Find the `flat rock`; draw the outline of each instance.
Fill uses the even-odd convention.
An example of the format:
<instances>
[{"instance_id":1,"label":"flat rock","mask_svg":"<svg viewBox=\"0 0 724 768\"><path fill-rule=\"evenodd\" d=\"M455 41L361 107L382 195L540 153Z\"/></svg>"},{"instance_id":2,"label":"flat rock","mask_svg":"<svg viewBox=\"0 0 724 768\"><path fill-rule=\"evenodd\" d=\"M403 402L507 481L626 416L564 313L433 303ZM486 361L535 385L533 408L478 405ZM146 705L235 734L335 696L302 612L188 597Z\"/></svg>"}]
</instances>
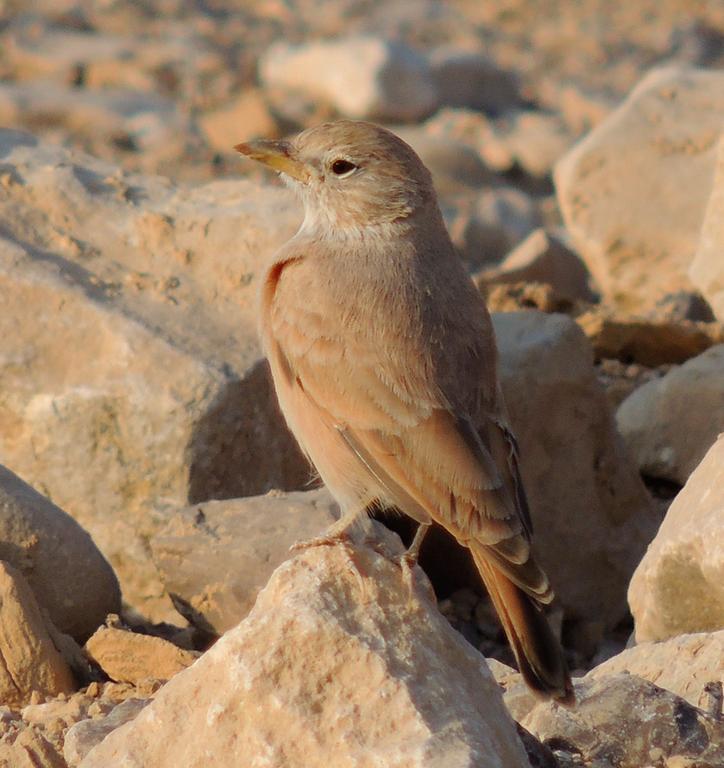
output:
<instances>
[{"instance_id":1,"label":"flat rock","mask_svg":"<svg viewBox=\"0 0 724 768\"><path fill-rule=\"evenodd\" d=\"M724 682L724 630L710 633L699 633L679 635L661 642L646 642L627 649L597 666L587 675L585 679L597 679L625 672L638 676L672 692L689 702L693 706L706 710L708 697L704 689L711 683Z\"/></svg>"},{"instance_id":2,"label":"flat rock","mask_svg":"<svg viewBox=\"0 0 724 768\"><path fill-rule=\"evenodd\" d=\"M415 121L432 113L438 104L438 94L427 59L401 43L389 41L372 36L356 36L296 45L280 41L269 47L259 62L259 72L262 83L265 87L301 92L330 103L341 115L356 119Z\"/></svg>"},{"instance_id":3,"label":"flat rock","mask_svg":"<svg viewBox=\"0 0 724 768\"><path fill-rule=\"evenodd\" d=\"M724 626L724 481L724 435L720 435L671 505L659 530L632 578L628 594L629 603L635 622L637 642L663 640L685 633L717 631Z\"/></svg>"},{"instance_id":4,"label":"flat rock","mask_svg":"<svg viewBox=\"0 0 724 768\"><path fill-rule=\"evenodd\" d=\"M650 381L637 389L619 405L616 416L617 424L631 455L642 473L651 477L664 479L683 485L724 429L724 344L720 344L670 371L663 377Z\"/></svg>"},{"instance_id":5,"label":"flat rock","mask_svg":"<svg viewBox=\"0 0 724 768\"><path fill-rule=\"evenodd\" d=\"M694 258L690 264L688 274L694 284L699 288L720 321L724 323L724 133L718 144L715 176L712 191L707 204L698 247Z\"/></svg>"},{"instance_id":6,"label":"flat rock","mask_svg":"<svg viewBox=\"0 0 724 768\"><path fill-rule=\"evenodd\" d=\"M29 586L19 571L7 563L0 561L0 701L9 707L20 708L29 702L34 691L42 696L73 692L76 683L69 668L52 642L45 625L40 608Z\"/></svg>"},{"instance_id":7,"label":"flat rock","mask_svg":"<svg viewBox=\"0 0 724 768\"><path fill-rule=\"evenodd\" d=\"M45 608L57 630L84 641L104 620L107 614L120 611L120 589L115 574L86 531L70 516L7 469L0 465L0 558L18 569L27 581L36 599Z\"/></svg>"},{"instance_id":8,"label":"flat rock","mask_svg":"<svg viewBox=\"0 0 724 768\"><path fill-rule=\"evenodd\" d=\"M558 296L572 302L577 300L592 301L595 297L590 285L590 274L578 255L570 249L559 234L539 227L508 254L502 262L495 267L478 272L474 278L479 286L522 283L544 283L550 285Z\"/></svg>"},{"instance_id":9,"label":"flat rock","mask_svg":"<svg viewBox=\"0 0 724 768\"><path fill-rule=\"evenodd\" d=\"M655 70L646 75L620 107L566 155L555 168L555 181L560 209L573 242L607 298L627 311L650 307L665 293L692 288L687 272L695 253L714 174L716 146L724 124L724 73L720 71L670 68Z\"/></svg>"},{"instance_id":10,"label":"flat rock","mask_svg":"<svg viewBox=\"0 0 724 768\"><path fill-rule=\"evenodd\" d=\"M535 549L568 615L597 623L600 628L613 626L626 612L625 596L629 580L657 526L645 488L630 462L616 429L613 415L604 391L594 374L592 349L576 323L567 316L528 311L492 315L500 353L500 378L515 435L519 441L523 479L530 502L534 531Z\"/></svg>"},{"instance_id":11,"label":"flat rock","mask_svg":"<svg viewBox=\"0 0 724 768\"><path fill-rule=\"evenodd\" d=\"M593 765L599 768L641 768L654 765L677 765L701 768L715 768L724 762L724 723L708 715L674 694L634 675L621 673L594 679L585 678L576 683L577 705L570 709L547 703L539 703L520 723L540 740L572 758L577 756L579 765Z\"/></svg>"},{"instance_id":12,"label":"flat rock","mask_svg":"<svg viewBox=\"0 0 724 768\"><path fill-rule=\"evenodd\" d=\"M698 355L714 345L724 343L724 325L720 323L685 320L672 320L665 318L634 316L597 308L580 314L576 319L593 346L597 359L609 358L618 359L628 363L634 362L651 367L668 364L678 364Z\"/></svg>"},{"instance_id":13,"label":"flat rock","mask_svg":"<svg viewBox=\"0 0 724 768\"><path fill-rule=\"evenodd\" d=\"M153 558L166 588L179 612L204 631L219 635L237 625L252 608L258 593L278 566L289 557L292 544L318 536L338 518L338 507L325 489L306 492L285 493L275 492L262 496L231 500L206 502L178 511L150 542Z\"/></svg>"},{"instance_id":14,"label":"flat rock","mask_svg":"<svg viewBox=\"0 0 724 768\"><path fill-rule=\"evenodd\" d=\"M105 626L98 629L86 643L85 649L90 659L97 664L112 681L137 684L149 679L166 681L193 663L199 657L197 653L181 649L170 642L159 637L145 635L110 626Z\"/></svg>"},{"instance_id":15,"label":"flat rock","mask_svg":"<svg viewBox=\"0 0 724 768\"><path fill-rule=\"evenodd\" d=\"M27 134L0 130L0 216L6 222L0 242L0 289L4 302L0 333L5 338L1 358L0 450L6 464L80 521L115 568L128 602L153 619L173 618L144 542L164 520L159 507L175 508L204 499L253 495L274 488L302 487L310 471L283 423L256 338L256 299L259 274L275 249L292 235L302 212L287 190L240 181L219 182L193 187L175 185L161 177L129 175L101 161L40 142Z\"/></svg>"},{"instance_id":16,"label":"flat rock","mask_svg":"<svg viewBox=\"0 0 724 768\"><path fill-rule=\"evenodd\" d=\"M396 563L367 547L346 548L337 546L307 549L278 568L245 621L224 635L196 664L170 681L135 719L107 736L81 763L82 768L117 765L158 768L182 765L193 768L214 764L315 766L421 766L523 768L528 764L513 723L504 708L500 692L482 657L444 620L429 596L424 575L416 568L412 588Z\"/></svg>"}]
</instances>

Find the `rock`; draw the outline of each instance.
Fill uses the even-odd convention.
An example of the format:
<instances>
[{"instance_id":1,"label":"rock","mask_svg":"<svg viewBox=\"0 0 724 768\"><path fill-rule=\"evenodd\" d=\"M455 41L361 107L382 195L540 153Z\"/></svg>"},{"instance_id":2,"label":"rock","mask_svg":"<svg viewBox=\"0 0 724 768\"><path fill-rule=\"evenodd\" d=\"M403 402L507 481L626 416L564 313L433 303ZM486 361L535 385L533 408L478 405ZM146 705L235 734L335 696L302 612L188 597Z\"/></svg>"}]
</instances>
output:
<instances>
[{"instance_id":1,"label":"rock","mask_svg":"<svg viewBox=\"0 0 724 768\"><path fill-rule=\"evenodd\" d=\"M69 668L52 643L45 626L40 609L28 584L17 570L7 563L0 561L0 700L7 706L19 708L28 703L34 691L41 696L72 692L76 686Z\"/></svg>"},{"instance_id":2,"label":"rock","mask_svg":"<svg viewBox=\"0 0 724 768\"><path fill-rule=\"evenodd\" d=\"M107 736L81 763L82 768L113 765L198 767L213 764L284 764L309 768L330 765L441 766L480 766L522 768L528 763L496 684L480 656L440 615L425 589L424 575L416 568L412 587L403 577L398 565L368 547L332 547L308 548L278 568L245 621L224 635L196 664L170 681L135 719ZM193 738L178 738L179 732L193 734Z\"/></svg>"},{"instance_id":3,"label":"rock","mask_svg":"<svg viewBox=\"0 0 724 768\"><path fill-rule=\"evenodd\" d=\"M23 574L39 603L46 609L56 629L84 641L103 621L108 613L119 611L121 597L117 577L86 531L67 514L4 467L0 466L0 558L13 566Z\"/></svg>"},{"instance_id":4,"label":"rock","mask_svg":"<svg viewBox=\"0 0 724 768\"><path fill-rule=\"evenodd\" d=\"M691 767L714 768L724 762L724 722L717 720L692 706L682 698L634 675L620 674L595 679L585 678L576 684L577 705L571 709L541 702L523 719L522 725L542 741L560 751L576 757L581 761L577 765L593 765L602 768L639 768L656 765L674 766L668 759L692 759Z\"/></svg>"},{"instance_id":5,"label":"rock","mask_svg":"<svg viewBox=\"0 0 724 768\"><path fill-rule=\"evenodd\" d=\"M373 36L360 36L313 42L296 46L283 42L277 42L266 51L259 63L259 75L265 88L282 88L289 91L299 91L332 104L340 114L355 119L412 122L425 117L434 111L438 102L438 94L426 59L402 43L390 42Z\"/></svg>"},{"instance_id":6,"label":"rock","mask_svg":"<svg viewBox=\"0 0 724 768\"><path fill-rule=\"evenodd\" d=\"M640 471L647 476L664 479L683 485L716 440L718 434L724 431L724 344L720 344L670 371L661 378L648 382L634 391L620 406L616 415L617 425Z\"/></svg>"},{"instance_id":7,"label":"rock","mask_svg":"<svg viewBox=\"0 0 724 768\"><path fill-rule=\"evenodd\" d=\"M724 535L724 435L720 435L671 505L659 530L632 578L628 596L635 624L637 642L662 640L686 633L715 631L724 627L724 551L721 545Z\"/></svg>"},{"instance_id":8,"label":"rock","mask_svg":"<svg viewBox=\"0 0 724 768\"><path fill-rule=\"evenodd\" d=\"M612 627L626 612L625 594L631 576L656 528L652 507L639 476L631 467L604 392L596 378L590 346L575 322L566 316L529 311L492 315L500 353L500 378L513 429L519 441L523 479L530 502L536 551L568 616L596 623L600 630Z\"/></svg>"},{"instance_id":9,"label":"rock","mask_svg":"<svg viewBox=\"0 0 724 768\"><path fill-rule=\"evenodd\" d=\"M257 89L248 89L237 96L234 100L220 108L206 113L199 118L199 125L207 140L213 149L223 153L230 153L235 144L258 137L270 139L279 138L279 130L271 114L261 91Z\"/></svg>"},{"instance_id":10,"label":"rock","mask_svg":"<svg viewBox=\"0 0 724 768\"><path fill-rule=\"evenodd\" d=\"M105 626L98 629L86 643L85 648L90 659L98 665L109 678L117 682L126 682L137 685L143 680L150 679L166 681L193 663L199 655L194 652L184 650L159 637L139 634L111 626Z\"/></svg>"},{"instance_id":11,"label":"rock","mask_svg":"<svg viewBox=\"0 0 724 768\"><path fill-rule=\"evenodd\" d=\"M615 314L604 308L592 310L579 315L576 319L591 343L597 359L614 358L630 363L634 362L651 367L675 363L681 363L700 354L713 345L724 343L724 324L648 318Z\"/></svg>"},{"instance_id":12,"label":"rock","mask_svg":"<svg viewBox=\"0 0 724 768\"><path fill-rule=\"evenodd\" d=\"M68 768L63 758L43 735L34 729L28 728L22 730L14 741L0 743L0 767L5 768Z\"/></svg>"},{"instance_id":13,"label":"rock","mask_svg":"<svg viewBox=\"0 0 724 768\"><path fill-rule=\"evenodd\" d=\"M520 103L519 85L514 74L500 69L490 58L479 52L462 51L454 47L443 47L433 51L430 56L430 64L433 78L437 88L441 105L452 107L465 107L493 114L498 114L514 108Z\"/></svg>"},{"instance_id":14,"label":"rock","mask_svg":"<svg viewBox=\"0 0 724 768\"><path fill-rule=\"evenodd\" d=\"M114 707L108 715L95 719L85 719L74 725L66 732L64 742L63 755L69 768L76 768L92 748L101 742L109 733L135 718L151 701L147 699L130 698Z\"/></svg>"},{"instance_id":15,"label":"rock","mask_svg":"<svg viewBox=\"0 0 724 768\"><path fill-rule=\"evenodd\" d=\"M258 593L278 566L289 557L291 544L318 536L338 518L338 508L326 489L284 494L276 492L263 496L233 500L205 502L179 511L150 542L153 558L166 588L178 610L188 620L208 633L220 635L240 622L253 606Z\"/></svg>"},{"instance_id":16,"label":"rock","mask_svg":"<svg viewBox=\"0 0 724 768\"><path fill-rule=\"evenodd\" d=\"M497 263L515 246L523 240L535 229L541 225L541 219L536 205L531 197L512 187L488 188L482 191L467 205L461 206L454 216L447 221L451 236L463 259L471 270Z\"/></svg>"},{"instance_id":17,"label":"rock","mask_svg":"<svg viewBox=\"0 0 724 768\"><path fill-rule=\"evenodd\" d=\"M557 296L573 302L577 300L593 301L595 296L590 287L590 274L580 259L557 233L540 228L535 230L496 267L477 273L474 278L478 286L488 286L506 283L544 283L552 286Z\"/></svg>"},{"instance_id":18,"label":"rock","mask_svg":"<svg viewBox=\"0 0 724 768\"><path fill-rule=\"evenodd\" d=\"M302 488L310 471L283 423L257 341L256 300L258 277L274 250L293 234L302 213L288 191L236 180L193 187L177 186L163 178L126 175L111 165L37 141L27 134L0 130L3 236L0 240L0 287L5 309L0 315L1 357L0 451L6 463L80 522L115 567L127 602L154 620L174 617L144 543L164 520L161 507L175 508L204 499L253 495L274 488Z\"/></svg>"},{"instance_id":19,"label":"rock","mask_svg":"<svg viewBox=\"0 0 724 768\"><path fill-rule=\"evenodd\" d=\"M703 690L710 683L724 680L724 631L680 635L659 643L646 642L627 649L599 665L587 675L586 679L596 680L624 672L640 677L674 693L700 709L706 709L706 695Z\"/></svg>"},{"instance_id":20,"label":"rock","mask_svg":"<svg viewBox=\"0 0 724 768\"><path fill-rule=\"evenodd\" d=\"M707 204L699 242L694 258L689 267L688 274L693 283L699 288L721 322L724 322L724 133L718 144L715 177L711 194Z\"/></svg>"},{"instance_id":21,"label":"rock","mask_svg":"<svg viewBox=\"0 0 724 768\"><path fill-rule=\"evenodd\" d=\"M629 312L652 306L665 293L692 288L686 273L694 256L704 211L712 186L716 147L724 122L724 72L669 68L651 71L612 115L575 147L556 165L555 180L561 211L576 250L580 253L607 298Z\"/></svg>"}]
</instances>

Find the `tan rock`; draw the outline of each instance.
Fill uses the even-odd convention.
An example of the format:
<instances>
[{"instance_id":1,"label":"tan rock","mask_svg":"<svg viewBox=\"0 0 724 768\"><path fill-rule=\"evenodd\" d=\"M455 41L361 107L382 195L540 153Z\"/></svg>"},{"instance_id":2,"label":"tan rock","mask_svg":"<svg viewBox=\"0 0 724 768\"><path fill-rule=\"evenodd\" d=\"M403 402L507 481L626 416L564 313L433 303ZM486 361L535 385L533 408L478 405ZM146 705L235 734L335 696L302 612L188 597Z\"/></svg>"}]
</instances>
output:
<instances>
[{"instance_id":1,"label":"tan rock","mask_svg":"<svg viewBox=\"0 0 724 768\"><path fill-rule=\"evenodd\" d=\"M652 71L638 85L622 105L560 161L555 170L556 189L563 218L575 246L607 298L630 312L651 306L665 293L692 288L686 273L693 258L713 180L716 147L724 122L724 72L670 68Z\"/></svg>"},{"instance_id":2,"label":"tan rock","mask_svg":"<svg viewBox=\"0 0 724 768\"><path fill-rule=\"evenodd\" d=\"M651 381L638 388L620 405L616 416L617 424L632 457L643 474L684 484L724 429L724 344L720 344L668 372L665 376Z\"/></svg>"},{"instance_id":3,"label":"tan rock","mask_svg":"<svg viewBox=\"0 0 724 768\"><path fill-rule=\"evenodd\" d=\"M326 489L305 492L287 493L273 492L267 495L234 500L205 502L179 511L150 542L153 558L166 589L180 613L193 623L208 632L219 635L237 625L252 608L258 593L278 566L289 557L292 544L318 536L338 518L338 508Z\"/></svg>"},{"instance_id":4,"label":"tan rock","mask_svg":"<svg viewBox=\"0 0 724 768\"><path fill-rule=\"evenodd\" d=\"M718 144L716 172L711 193L708 201L698 246L695 256L689 267L688 274L692 281L700 290L709 303L718 319L724 323L724 133Z\"/></svg>"},{"instance_id":5,"label":"tan rock","mask_svg":"<svg viewBox=\"0 0 724 768\"><path fill-rule=\"evenodd\" d=\"M13 742L0 743L0 768L67 768L65 761L43 734L30 727L22 730Z\"/></svg>"},{"instance_id":6,"label":"tan rock","mask_svg":"<svg viewBox=\"0 0 724 768\"><path fill-rule=\"evenodd\" d=\"M634 675L616 674L593 679L588 676L576 683L577 705L571 709L540 702L520 723L542 741L552 740L565 757L579 759L577 764L604 768L641 768L658 765L675 766L674 759L691 760L687 765L715 768L724 762L724 721L709 716L674 694Z\"/></svg>"},{"instance_id":7,"label":"tan rock","mask_svg":"<svg viewBox=\"0 0 724 768\"><path fill-rule=\"evenodd\" d=\"M720 435L671 505L659 530L632 578L628 594L629 603L634 617L637 642L662 640L685 633L715 631L724 627L724 550L720 544L724 539L724 435Z\"/></svg>"},{"instance_id":8,"label":"tan rock","mask_svg":"<svg viewBox=\"0 0 724 768\"><path fill-rule=\"evenodd\" d=\"M4 467L0 466L0 558L21 571L38 601L47 611L55 627L62 632L83 640L101 624L107 614L120 610L120 592L117 579L111 568L89 536L71 517Z\"/></svg>"},{"instance_id":9,"label":"tan rock","mask_svg":"<svg viewBox=\"0 0 724 768\"><path fill-rule=\"evenodd\" d=\"M147 679L168 680L193 663L198 657L197 653L182 649L159 637L140 634L111 626L106 626L98 629L84 646L88 655L113 681L137 684Z\"/></svg>"},{"instance_id":10,"label":"tan rock","mask_svg":"<svg viewBox=\"0 0 724 768\"><path fill-rule=\"evenodd\" d=\"M202 499L260 494L273 487L303 487L310 473L280 416L256 338L256 296L259 271L276 248L293 233L301 214L289 191L242 182L218 182L197 187L176 186L159 177L128 176L102 162L41 143L26 134L2 131L0 137L7 188L0 200L0 215L6 223L0 245L0 288L4 301L0 333L5 340L1 355L0 451L11 468L77 518L116 568L127 601L153 618L173 617L144 542L163 520L153 505L181 506Z\"/></svg>"},{"instance_id":11,"label":"tan rock","mask_svg":"<svg viewBox=\"0 0 724 768\"><path fill-rule=\"evenodd\" d=\"M724 324L714 323L648 318L612 313L606 309L595 309L582 314L575 318L591 342L597 358L615 358L630 362L634 361L643 365L652 366L683 362L702 353L713 345L724 343Z\"/></svg>"},{"instance_id":12,"label":"tan rock","mask_svg":"<svg viewBox=\"0 0 724 768\"><path fill-rule=\"evenodd\" d=\"M595 374L591 347L574 321L563 315L547 315L533 311L492 315L500 353L501 384L520 449L523 478L529 498L537 552L569 617L596 623L600 630L617 622L626 613L625 595L630 578L657 526L648 496L636 471L632 467L616 429L611 408Z\"/></svg>"},{"instance_id":13,"label":"tan rock","mask_svg":"<svg viewBox=\"0 0 724 768\"><path fill-rule=\"evenodd\" d=\"M0 700L6 705L18 708L28 703L36 690L41 696L72 692L75 688L75 682L69 668L52 643L47 631L38 605L29 586L20 573L10 565L0 561Z\"/></svg>"},{"instance_id":14,"label":"tan rock","mask_svg":"<svg viewBox=\"0 0 724 768\"><path fill-rule=\"evenodd\" d=\"M357 36L324 41L311 42L296 46L281 41L269 47L259 62L259 75L265 88L282 88L289 91L299 91L329 103L342 115L356 119L415 121L432 113L437 105L438 95L426 58L400 43L394 43L372 36Z\"/></svg>"},{"instance_id":15,"label":"tan rock","mask_svg":"<svg viewBox=\"0 0 724 768\"><path fill-rule=\"evenodd\" d=\"M590 274L580 259L557 233L540 228L535 230L521 243L508 254L502 262L495 267L481 271L474 276L479 286L489 286L501 284L530 283L544 283L552 286L557 296L564 298L572 302L576 300L591 301L596 297L590 286Z\"/></svg>"},{"instance_id":16,"label":"tan rock","mask_svg":"<svg viewBox=\"0 0 724 768\"><path fill-rule=\"evenodd\" d=\"M231 153L235 144L255 138L278 138L279 131L261 92L256 89L248 89L240 94L231 102L216 110L203 114L199 119L199 125L211 147L220 152Z\"/></svg>"},{"instance_id":17,"label":"tan rock","mask_svg":"<svg viewBox=\"0 0 724 768\"><path fill-rule=\"evenodd\" d=\"M315 766L445 766L451 768L480 766L522 768L528 764L510 716L504 710L499 690L478 653L444 620L428 597L422 572L414 572L415 587L407 585L398 565L369 548L336 546L308 549L278 568L246 620L219 640L194 666L176 676L133 721L113 732L84 758L82 768L113 765L199 768L213 764Z\"/></svg>"},{"instance_id":18,"label":"tan rock","mask_svg":"<svg viewBox=\"0 0 724 768\"><path fill-rule=\"evenodd\" d=\"M646 642L627 649L599 665L587 674L586 679L595 679L627 672L649 681L676 694L694 706L706 709L707 697L703 689L712 682L724 682L724 631L680 635L658 643Z\"/></svg>"}]
</instances>

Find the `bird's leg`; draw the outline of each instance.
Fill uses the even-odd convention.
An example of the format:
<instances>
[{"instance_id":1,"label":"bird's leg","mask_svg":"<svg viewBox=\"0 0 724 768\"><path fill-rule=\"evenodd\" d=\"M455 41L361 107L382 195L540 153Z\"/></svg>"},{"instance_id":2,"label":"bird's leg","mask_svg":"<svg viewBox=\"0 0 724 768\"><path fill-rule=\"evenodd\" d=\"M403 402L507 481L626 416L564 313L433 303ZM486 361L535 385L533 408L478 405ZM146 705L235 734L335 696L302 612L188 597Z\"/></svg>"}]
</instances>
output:
<instances>
[{"instance_id":1,"label":"bird's leg","mask_svg":"<svg viewBox=\"0 0 724 768\"><path fill-rule=\"evenodd\" d=\"M401 567L404 581L408 586L411 594L414 588L413 570L418 560L420 549L424 539L430 528L431 523L420 523L411 543L408 549L400 556L398 561Z\"/></svg>"}]
</instances>

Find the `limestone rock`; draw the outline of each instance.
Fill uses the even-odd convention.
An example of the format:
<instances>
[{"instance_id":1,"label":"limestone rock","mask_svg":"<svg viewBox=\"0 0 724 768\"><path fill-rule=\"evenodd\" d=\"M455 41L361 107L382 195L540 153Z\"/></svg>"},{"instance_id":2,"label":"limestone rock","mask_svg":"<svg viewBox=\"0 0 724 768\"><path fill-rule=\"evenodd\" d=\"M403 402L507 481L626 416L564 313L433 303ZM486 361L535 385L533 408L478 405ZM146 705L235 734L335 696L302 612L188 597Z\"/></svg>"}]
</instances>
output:
<instances>
[{"instance_id":1,"label":"limestone rock","mask_svg":"<svg viewBox=\"0 0 724 768\"><path fill-rule=\"evenodd\" d=\"M720 344L668 372L665 376L647 383L637 389L620 405L616 416L618 427L632 456L643 474L672 481L683 485L716 440L718 434L724 431L724 344Z\"/></svg>"},{"instance_id":2,"label":"limestone rock","mask_svg":"<svg viewBox=\"0 0 724 768\"><path fill-rule=\"evenodd\" d=\"M136 633L112 626L105 626L98 629L84 646L88 655L113 681L137 684L146 679L168 680L194 662L199 654L179 648L168 641L161 638Z\"/></svg>"},{"instance_id":3,"label":"limestone rock","mask_svg":"<svg viewBox=\"0 0 724 768\"><path fill-rule=\"evenodd\" d=\"M611 358L653 366L682 363L700 354L713 345L724 343L724 326L720 323L648 318L612 313L606 309L595 309L579 315L576 319L591 343L597 358Z\"/></svg>"},{"instance_id":4,"label":"limestone rock","mask_svg":"<svg viewBox=\"0 0 724 768\"><path fill-rule=\"evenodd\" d=\"M375 37L362 36L306 43L298 46L279 41L268 49L259 63L259 72L263 86L302 92L332 104L341 115L356 119L415 121L432 113L437 105L438 94L426 59L401 43L391 42Z\"/></svg>"},{"instance_id":5,"label":"limestone rock","mask_svg":"<svg viewBox=\"0 0 724 768\"><path fill-rule=\"evenodd\" d=\"M69 768L76 768L90 751L94 747L102 741L109 733L135 718L151 701L147 699L129 698L112 709L110 713L99 718L91 718L83 720L69 728L64 737L63 755Z\"/></svg>"},{"instance_id":6,"label":"limestone rock","mask_svg":"<svg viewBox=\"0 0 724 768\"><path fill-rule=\"evenodd\" d=\"M171 184L167 179L122 174L117 168L12 131L1 131L0 214L5 224L0 242L0 289L5 305L0 317L0 335L6 340L0 353L0 452L9 466L64 509L71 511L115 567L127 601L152 618L175 616L162 600L163 591L144 542L162 521L159 506L177 507L208 498L246 496L271 489L302 487L310 472L282 421L256 339L257 277L274 250L293 234L302 212L288 191L239 181L217 182L195 187Z\"/></svg>"},{"instance_id":7,"label":"limestone rock","mask_svg":"<svg viewBox=\"0 0 724 768\"><path fill-rule=\"evenodd\" d=\"M117 612L120 608L120 592L116 576L86 531L67 514L4 467L0 466L0 559L11 564L23 574L38 601L47 611L56 629L83 640L96 629L110 612Z\"/></svg>"},{"instance_id":8,"label":"limestone rock","mask_svg":"<svg viewBox=\"0 0 724 768\"><path fill-rule=\"evenodd\" d=\"M587 675L585 679L598 679L625 672L638 676L672 692L684 699L694 706L706 709L705 687L713 682L724 682L724 631L679 635L658 643L646 642L627 649L597 666Z\"/></svg>"},{"instance_id":9,"label":"limestone rock","mask_svg":"<svg viewBox=\"0 0 724 768\"><path fill-rule=\"evenodd\" d=\"M7 740L0 743L0 768L67 768L65 761L43 734L32 728L27 728L22 730L16 738L12 741Z\"/></svg>"},{"instance_id":10,"label":"limestone rock","mask_svg":"<svg viewBox=\"0 0 724 768\"><path fill-rule=\"evenodd\" d=\"M716 147L724 122L724 72L669 68L650 72L632 92L623 104L561 160L555 170L556 189L563 218L574 244L607 298L629 311L653 305L663 294L692 287L686 272L694 256L705 208L712 187Z\"/></svg>"},{"instance_id":11,"label":"limestone rock","mask_svg":"<svg viewBox=\"0 0 724 768\"><path fill-rule=\"evenodd\" d=\"M289 549L293 543L317 537L338 518L338 509L328 492L321 490L283 494L277 492L262 496L234 500L205 502L179 511L151 541L153 557L164 584L178 610L192 623L210 633L219 635L237 625L251 609L259 592L278 565L291 556Z\"/></svg>"},{"instance_id":12,"label":"limestone rock","mask_svg":"<svg viewBox=\"0 0 724 768\"><path fill-rule=\"evenodd\" d=\"M713 718L672 693L634 675L620 674L593 679L585 678L576 684L577 705L571 709L541 702L523 719L522 725L542 741L551 745L570 757L579 757L578 765L591 765L603 768L641 768L654 765L674 766L674 760L685 761L677 764L709 768L715 768L724 762L724 722Z\"/></svg>"},{"instance_id":13,"label":"limestone rock","mask_svg":"<svg viewBox=\"0 0 724 768\"><path fill-rule=\"evenodd\" d=\"M38 605L29 586L20 573L10 565L0 561L0 701L9 706L18 708L29 702L34 690L42 696L73 692L75 686L71 672L49 637Z\"/></svg>"},{"instance_id":14,"label":"limestone rock","mask_svg":"<svg viewBox=\"0 0 724 768\"><path fill-rule=\"evenodd\" d=\"M474 51L462 51L455 47L442 47L431 52L430 63L433 77L437 87L441 104L450 107L465 107L494 114L498 114L514 108L520 103L519 85L514 74L503 70L484 54Z\"/></svg>"},{"instance_id":15,"label":"limestone rock","mask_svg":"<svg viewBox=\"0 0 724 768\"><path fill-rule=\"evenodd\" d=\"M694 258L690 265L688 274L694 284L700 289L720 321L724 323L724 133L718 144L716 172L711 195L708 201L698 247Z\"/></svg>"},{"instance_id":16,"label":"limestone rock","mask_svg":"<svg viewBox=\"0 0 724 768\"><path fill-rule=\"evenodd\" d=\"M624 615L626 589L631 576L655 530L656 523L648 496L637 473L632 469L621 440L616 431L612 412L595 374L590 346L575 322L566 316L530 311L492 315L500 353L500 379L514 430L519 442L523 480L530 500L536 550L568 615L611 626Z\"/></svg>"},{"instance_id":17,"label":"limestone rock","mask_svg":"<svg viewBox=\"0 0 724 768\"><path fill-rule=\"evenodd\" d=\"M445 621L429 598L422 573L416 568L412 589L397 565L368 547L335 547L309 548L278 568L245 621L222 637L194 666L174 677L133 721L113 732L86 756L81 768L113 765L198 768L212 764L263 764L314 767L364 765L469 767L478 766L522 768L528 764L513 724L503 705L499 690L480 655ZM181 730L194 738L177 738Z\"/></svg>"},{"instance_id":18,"label":"limestone rock","mask_svg":"<svg viewBox=\"0 0 724 768\"><path fill-rule=\"evenodd\" d=\"M724 550L721 544L724 539L724 435L720 435L671 505L659 530L632 578L628 594L629 602L634 619L637 642L663 640L683 633L715 631L724 627Z\"/></svg>"},{"instance_id":19,"label":"limestone rock","mask_svg":"<svg viewBox=\"0 0 724 768\"><path fill-rule=\"evenodd\" d=\"M532 232L526 239L510 252L500 264L495 267L480 272L474 277L479 286L489 286L504 283L543 283L551 285L557 295L570 301L580 300L591 301L596 297L589 284L590 276L585 266L580 259L557 233L540 228Z\"/></svg>"}]
</instances>

